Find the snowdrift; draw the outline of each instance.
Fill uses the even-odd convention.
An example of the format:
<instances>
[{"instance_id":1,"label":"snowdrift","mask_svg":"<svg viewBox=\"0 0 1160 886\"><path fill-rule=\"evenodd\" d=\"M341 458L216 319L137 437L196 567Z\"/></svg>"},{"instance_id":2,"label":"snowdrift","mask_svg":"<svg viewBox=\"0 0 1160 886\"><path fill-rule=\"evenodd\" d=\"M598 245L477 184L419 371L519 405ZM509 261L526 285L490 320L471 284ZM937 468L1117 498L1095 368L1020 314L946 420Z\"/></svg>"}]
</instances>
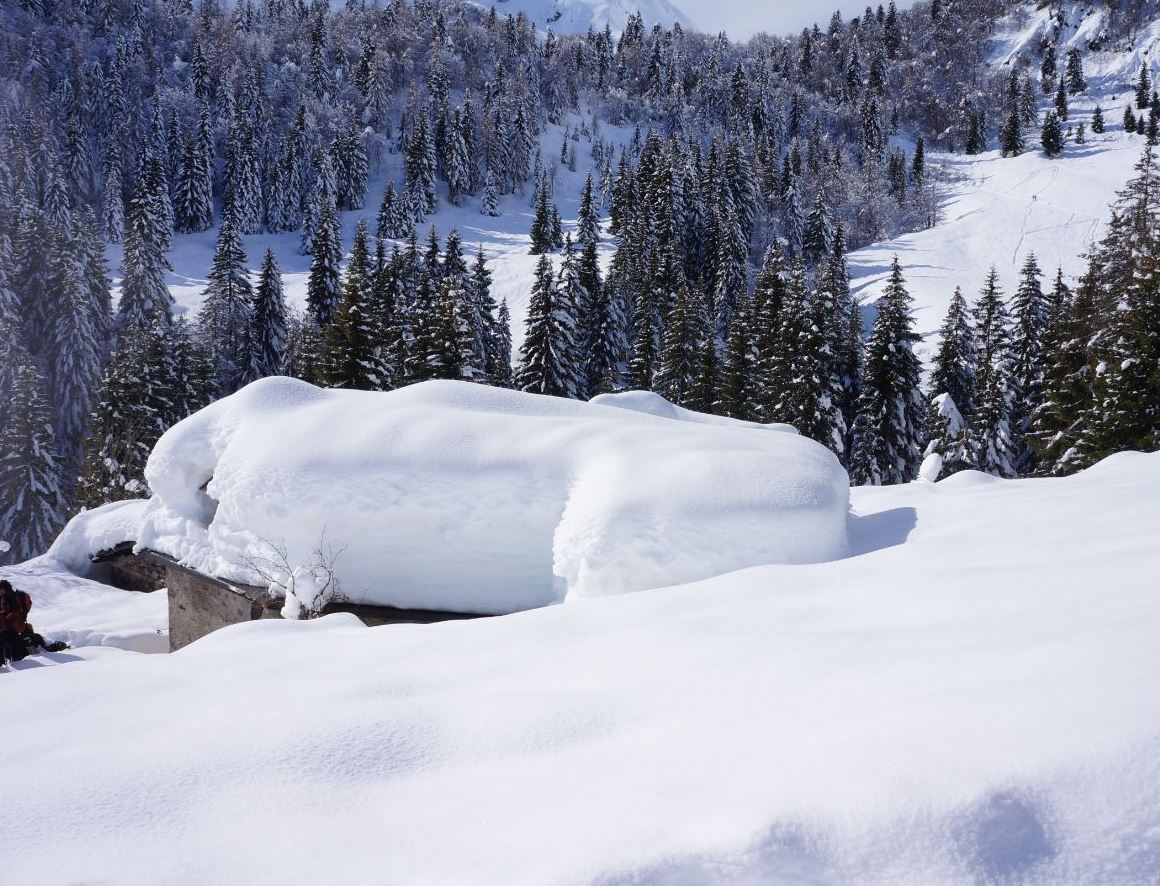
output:
<instances>
[{"instance_id":1,"label":"snowdrift","mask_svg":"<svg viewBox=\"0 0 1160 886\"><path fill-rule=\"evenodd\" d=\"M430 382L386 394L321 390L292 379L262 380L182 421L160 438L145 472L153 495L136 534L137 545L169 554L199 571L231 580L263 584L254 567L277 547L291 566L310 565L316 549L332 553L343 591L353 602L467 612L502 613L542 606L573 596L606 595L671 585L759 564L817 562L842 556L846 549L848 477L831 453L785 426L764 426L705 417L674 407L655 395L635 393L583 403L452 382Z\"/></svg>"},{"instance_id":2,"label":"snowdrift","mask_svg":"<svg viewBox=\"0 0 1160 886\"><path fill-rule=\"evenodd\" d=\"M1156 502L1160 494L1160 455L1123 454L1073 478L988 482L961 473L951 482L852 491L851 546L863 554L830 563L754 568L692 585L550 607L508 617L431 625L365 628L344 614L306 622L258 621L223 629L171 656L129 656L0 675L4 736L0 783L20 811L6 817L5 882L199 883L586 884L1145 884L1160 879L1160 608Z\"/></svg>"}]
</instances>

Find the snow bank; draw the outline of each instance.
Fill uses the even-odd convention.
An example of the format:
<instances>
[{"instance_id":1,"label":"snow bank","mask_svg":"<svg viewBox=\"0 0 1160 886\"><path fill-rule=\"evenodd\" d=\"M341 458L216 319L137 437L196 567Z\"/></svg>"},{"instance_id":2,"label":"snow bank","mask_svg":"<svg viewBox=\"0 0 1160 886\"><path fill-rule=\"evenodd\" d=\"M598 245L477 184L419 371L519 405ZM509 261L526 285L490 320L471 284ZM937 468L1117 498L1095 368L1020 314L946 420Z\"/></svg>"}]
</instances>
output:
<instances>
[{"instance_id":1,"label":"snow bank","mask_svg":"<svg viewBox=\"0 0 1160 886\"><path fill-rule=\"evenodd\" d=\"M1160 879L1160 608L1156 505L1160 492L1160 455L1118 456L1077 477L964 485L956 481L852 491L851 545L868 553L825 564L758 567L701 583L482 620L366 629L347 616L300 622L265 620L226 628L171 656L132 656L0 676L4 733L0 783L20 809L5 819L5 882L167 883L618 884L1146 884Z\"/></svg>"},{"instance_id":2,"label":"snow bank","mask_svg":"<svg viewBox=\"0 0 1160 886\"><path fill-rule=\"evenodd\" d=\"M84 578L74 570L65 571L63 563L52 557L51 553L18 565L0 568L0 576L30 595L33 606L29 619L38 632L51 641L62 640L72 648L66 653L34 656L21 664L24 669L92 657L87 650L115 648L135 652L160 653L168 652L168 596L164 590L148 593L124 591ZM77 563L88 565L87 554L80 554L84 546L74 548L78 555Z\"/></svg>"},{"instance_id":3,"label":"snow bank","mask_svg":"<svg viewBox=\"0 0 1160 886\"><path fill-rule=\"evenodd\" d=\"M654 395L625 395L583 403L451 382L432 382L385 394L321 390L289 378L265 379L181 422L160 438L145 473L154 494L135 537L139 545L169 554L202 572L241 582L264 584L254 567L276 547L291 568L312 564L317 550L331 552L343 592L354 602L498 614L541 606L572 596L592 596L654 588L761 564L816 562L845 553L848 477L834 457L816 443L780 429L701 416L672 406Z\"/></svg>"}]
</instances>

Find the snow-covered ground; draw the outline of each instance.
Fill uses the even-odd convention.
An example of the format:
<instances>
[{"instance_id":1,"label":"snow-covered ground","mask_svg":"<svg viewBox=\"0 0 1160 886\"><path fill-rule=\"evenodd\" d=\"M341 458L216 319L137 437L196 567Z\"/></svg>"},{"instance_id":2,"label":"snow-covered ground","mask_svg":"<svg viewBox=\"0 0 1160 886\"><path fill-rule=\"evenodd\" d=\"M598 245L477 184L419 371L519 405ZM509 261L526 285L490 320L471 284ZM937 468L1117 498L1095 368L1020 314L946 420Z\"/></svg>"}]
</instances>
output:
<instances>
[{"instance_id":1,"label":"snow-covered ground","mask_svg":"<svg viewBox=\"0 0 1160 886\"><path fill-rule=\"evenodd\" d=\"M29 619L37 631L51 641L61 640L73 648L67 652L38 656L8 666L12 669L25 669L50 663L102 656L114 650L155 653L168 652L168 606L165 592L138 593L119 590L69 572L61 562L47 555L25 563L0 568L0 576L31 595L34 604Z\"/></svg>"},{"instance_id":2,"label":"snow-covered ground","mask_svg":"<svg viewBox=\"0 0 1160 886\"><path fill-rule=\"evenodd\" d=\"M131 656L0 675L4 736L0 781L7 804L4 877L15 882L115 882L668 883L1148 883L1160 879L1160 596L1156 592L1160 456L1125 453L1071 479L1001 481L968 472L941 483L853 490L852 556L823 564L759 567L679 587L594 599L476 622L367 629L345 615L308 622L257 622L225 629L171 656Z\"/></svg>"}]
</instances>

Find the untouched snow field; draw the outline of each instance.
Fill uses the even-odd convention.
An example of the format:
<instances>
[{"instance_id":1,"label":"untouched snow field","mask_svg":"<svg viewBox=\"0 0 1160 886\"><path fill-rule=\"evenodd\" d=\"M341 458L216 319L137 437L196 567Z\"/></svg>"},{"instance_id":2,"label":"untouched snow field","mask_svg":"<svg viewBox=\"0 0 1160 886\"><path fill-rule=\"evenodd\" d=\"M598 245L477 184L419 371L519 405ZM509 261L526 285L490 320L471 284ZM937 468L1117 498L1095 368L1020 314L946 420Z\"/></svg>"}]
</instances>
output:
<instances>
[{"instance_id":1,"label":"untouched snow field","mask_svg":"<svg viewBox=\"0 0 1160 886\"><path fill-rule=\"evenodd\" d=\"M675 407L655 394L635 392L584 403L457 382L427 382L388 393L324 390L286 377L261 380L175 425L157 443L144 473L154 494L137 529L124 536L206 573L259 586L281 577L262 567L269 558L288 568L315 566L314 552L335 550L333 569L351 602L481 613L516 612L578 596L609 595L700 579L756 564L829 561L845 554L848 477L832 453L785 425L763 425L705 416Z\"/></svg>"},{"instance_id":2,"label":"untouched snow field","mask_svg":"<svg viewBox=\"0 0 1160 886\"><path fill-rule=\"evenodd\" d=\"M1160 456L1127 453L1068 479L1004 481L963 473L943 483L853 490L852 557L819 565L758 567L694 584L468 622L367 629L345 615L308 622L256 622L223 630L171 656L135 656L0 675L5 738L0 783L19 811L6 817L5 878L15 882L282 883L335 882L556 884L829 883L1149 883L1160 877L1160 596L1156 592Z\"/></svg>"}]
</instances>

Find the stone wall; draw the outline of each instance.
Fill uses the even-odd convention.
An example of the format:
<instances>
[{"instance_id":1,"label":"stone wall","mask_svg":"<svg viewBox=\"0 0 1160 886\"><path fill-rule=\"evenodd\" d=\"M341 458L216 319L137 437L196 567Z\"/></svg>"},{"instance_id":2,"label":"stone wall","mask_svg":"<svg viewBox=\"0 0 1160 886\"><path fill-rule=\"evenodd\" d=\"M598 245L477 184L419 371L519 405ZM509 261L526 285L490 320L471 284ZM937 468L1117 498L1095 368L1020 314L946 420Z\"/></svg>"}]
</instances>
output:
<instances>
[{"instance_id":1,"label":"stone wall","mask_svg":"<svg viewBox=\"0 0 1160 886\"><path fill-rule=\"evenodd\" d=\"M162 567L167 575L169 610L169 651L175 651L222 627L262 618L280 618L281 600L269 598L264 589L254 587L233 585L194 572L161 555L146 552L143 557ZM339 612L350 612L369 626L396 624L421 624L481 617L471 614L405 609L334 602L323 610L324 615Z\"/></svg>"},{"instance_id":2,"label":"stone wall","mask_svg":"<svg viewBox=\"0 0 1160 886\"><path fill-rule=\"evenodd\" d=\"M175 565L168 565L167 572L169 611L169 643L171 653L222 627L266 617L279 617L278 610L264 607L265 592L255 588L232 587Z\"/></svg>"}]
</instances>

